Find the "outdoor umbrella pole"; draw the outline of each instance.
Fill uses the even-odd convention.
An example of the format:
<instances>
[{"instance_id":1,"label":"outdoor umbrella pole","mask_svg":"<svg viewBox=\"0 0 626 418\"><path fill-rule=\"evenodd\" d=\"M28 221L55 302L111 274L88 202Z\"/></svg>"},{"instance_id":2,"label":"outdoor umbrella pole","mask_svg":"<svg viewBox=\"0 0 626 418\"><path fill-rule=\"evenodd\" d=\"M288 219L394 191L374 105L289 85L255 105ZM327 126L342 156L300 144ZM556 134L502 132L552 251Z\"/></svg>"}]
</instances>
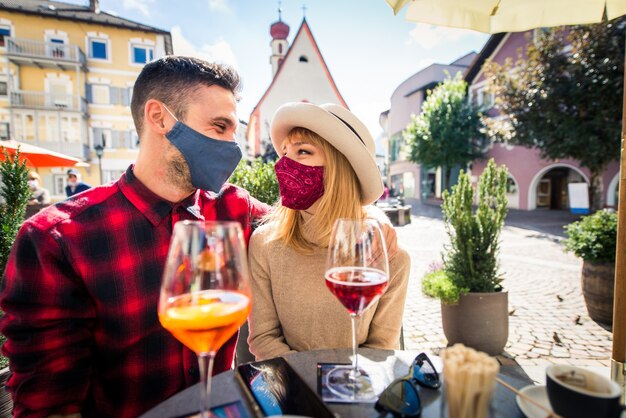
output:
<instances>
[{"instance_id":1,"label":"outdoor umbrella pole","mask_svg":"<svg viewBox=\"0 0 626 418\"><path fill-rule=\"evenodd\" d=\"M614 297L613 326L613 341L611 367L611 378L619 384L622 389L622 402L626 397L626 370L625 366L626 348L626 238L626 156L625 148L626 132L626 82L624 83L623 102L622 129L621 147L619 193L618 210L618 225L615 270Z\"/></svg>"}]
</instances>

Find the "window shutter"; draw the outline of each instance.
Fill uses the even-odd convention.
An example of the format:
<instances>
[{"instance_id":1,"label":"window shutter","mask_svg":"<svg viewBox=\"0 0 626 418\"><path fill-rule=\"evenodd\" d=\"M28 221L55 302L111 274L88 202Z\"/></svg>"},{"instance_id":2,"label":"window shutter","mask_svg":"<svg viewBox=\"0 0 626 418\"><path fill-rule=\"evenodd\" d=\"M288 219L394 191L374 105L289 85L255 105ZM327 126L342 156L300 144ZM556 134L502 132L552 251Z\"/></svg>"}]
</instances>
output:
<instances>
[{"instance_id":1,"label":"window shutter","mask_svg":"<svg viewBox=\"0 0 626 418\"><path fill-rule=\"evenodd\" d=\"M123 148L123 145L120 140L120 131L115 130L111 132L112 144L112 148Z\"/></svg>"},{"instance_id":2,"label":"window shutter","mask_svg":"<svg viewBox=\"0 0 626 418\"><path fill-rule=\"evenodd\" d=\"M121 91L121 104L125 106L129 106L130 104L130 92L129 88L122 88Z\"/></svg>"},{"instance_id":3,"label":"window shutter","mask_svg":"<svg viewBox=\"0 0 626 418\"><path fill-rule=\"evenodd\" d=\"M122 142L124 147L129 149L134 148L131 143L130 133L127 131L120 131L121 139L122 137Z\"/></svg>"},{"instance_id":4,"label":"window shutter","mask_svg":"<svg viewBox=\"0 0 626 418\"><path fill-rule=\"evenodd\" d=\"M93 103L93 100L92 85L87 83L85 85L85 91L86 99L88 103Z\"/></svg>"},{"instance_id":5,"label":"window shutter","mask_svg":"<svg viewBox=\"0 0 626 418\"><path fill-rule=\"evenodd\" d=\"M120 99L119 88L110 86L110 104L117 105L115 104L120 104Z\"/></svg>"}]
</instances>

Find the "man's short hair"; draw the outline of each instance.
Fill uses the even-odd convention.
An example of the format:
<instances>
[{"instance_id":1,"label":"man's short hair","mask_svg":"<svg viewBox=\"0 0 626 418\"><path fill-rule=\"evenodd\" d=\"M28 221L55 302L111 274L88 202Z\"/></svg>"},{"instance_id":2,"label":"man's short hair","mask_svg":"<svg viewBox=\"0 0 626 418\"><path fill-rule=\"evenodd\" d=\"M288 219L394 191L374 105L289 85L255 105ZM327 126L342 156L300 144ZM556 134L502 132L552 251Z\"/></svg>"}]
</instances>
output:
<instances>
[{"instance_id":1,"label":"man's short hair","mask_svg":"<svg viewBox=\"0 0 626 418\"><path fill-rule=\"evenodd\" d=\"M165 103L178 119L184 119L188 103L199 85L211 86L218 85L230 91L236 96L240 89L240 78L237 72L230 66L207 62L198 58L171 55L164 57L146 64L139 75L134 85L131 104L132 115L138 135L141 135L143 128L144 108L147 101L151 99L155 99Z\"/></svg>"}]
</instances>

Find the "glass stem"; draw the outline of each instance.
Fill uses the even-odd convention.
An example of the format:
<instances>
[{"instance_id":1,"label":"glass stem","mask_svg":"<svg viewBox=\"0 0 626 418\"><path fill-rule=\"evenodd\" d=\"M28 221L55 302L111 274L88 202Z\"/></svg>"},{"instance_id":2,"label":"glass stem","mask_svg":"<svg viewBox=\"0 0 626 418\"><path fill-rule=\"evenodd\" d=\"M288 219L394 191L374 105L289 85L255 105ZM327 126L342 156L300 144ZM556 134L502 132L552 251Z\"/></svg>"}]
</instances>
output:
<instances>
[{"instance_id":1,"label":"glass stem","mask_svg":"<svg viewBox=\"0 0 626 418\"><path fill-rule=\"evenodd\" d=\"M358 356L357 352L358 346L357 337L358 315L354 314L351 314L352 334L353 361L353 375L355 379L359 376L358 364Z\"/></svg>"},{"instance_id":2,"label":"glass stem","mask_svg":"<svg viewBox=\"0 0 626 418\"><path fill-rule=\"evenodd\" d=\"M210 411L210 396L212 375L213 363L214 365L215 352L211 352L209 353L205 353L198 355L199 368L201 385L200 385L202 393L201 398L202 402L201 413L201 418L208 418L211 416Z\"/></svg>"}]
</instances>

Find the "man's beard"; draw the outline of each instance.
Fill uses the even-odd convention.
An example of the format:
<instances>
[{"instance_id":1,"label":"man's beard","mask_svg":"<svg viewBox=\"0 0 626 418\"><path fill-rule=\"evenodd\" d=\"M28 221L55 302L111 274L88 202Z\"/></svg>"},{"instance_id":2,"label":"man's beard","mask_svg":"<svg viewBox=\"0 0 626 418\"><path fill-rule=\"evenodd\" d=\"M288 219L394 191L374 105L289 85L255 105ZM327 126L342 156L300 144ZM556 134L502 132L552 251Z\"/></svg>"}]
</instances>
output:
<instances>
[{"instance_id":1,"label":"man's beard","mask_svg":"<svg viewBox=\"0 0 626 418\"><path fill-rule=\"evenodd\" d=\"M181 190L187 192L187 191L192 192L195 188L192 183L190 171L186 161L182 154L176 147L170 144L167 154L166 161L166 181Z\"/></svg>"}]
</instances>

